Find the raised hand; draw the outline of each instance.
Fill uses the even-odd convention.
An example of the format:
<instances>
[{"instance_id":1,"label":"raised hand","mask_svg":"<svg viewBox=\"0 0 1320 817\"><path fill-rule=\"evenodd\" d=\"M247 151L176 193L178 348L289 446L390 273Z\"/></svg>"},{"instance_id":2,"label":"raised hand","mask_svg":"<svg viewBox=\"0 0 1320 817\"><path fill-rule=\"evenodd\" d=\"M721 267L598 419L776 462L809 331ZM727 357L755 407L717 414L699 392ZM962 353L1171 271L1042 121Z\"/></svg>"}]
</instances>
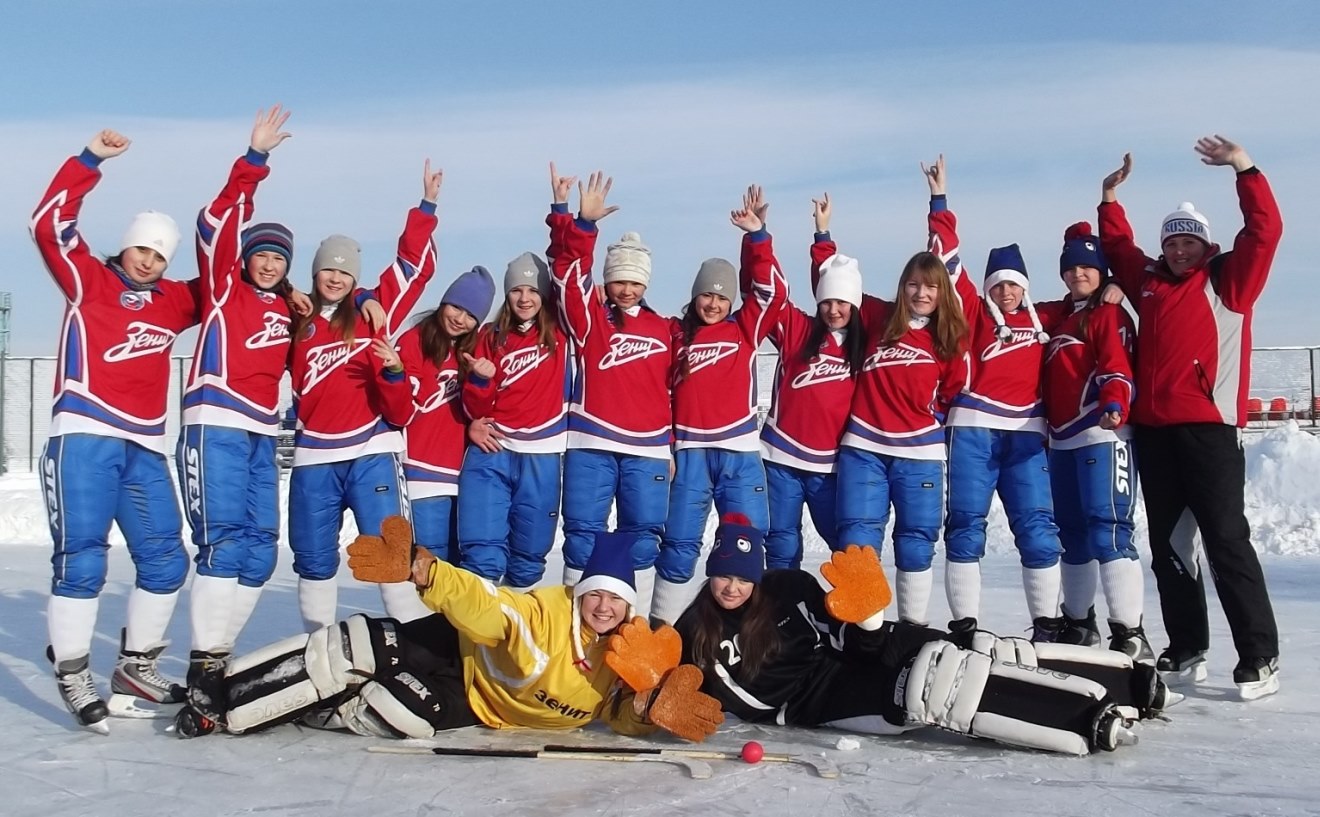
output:
<instances>
[{"instance_id":1,"label":"raised hand","mask_svg":"<svg viewBox=\"0 0 1320 817\"><path fill-rule=\"evenodd\" d=\"M1113 202L1117 200L1115 189L1128 178L1132 169L1132 158L1130 153L1124 153L1121 167L1108 175L1102 182L1102 200L1106 202Z\"/></svg>"},{"instance_id":2,"label":"raised hand","mask_svg":"<svg viewBox=\"0 0 1320 817\"><path fill-rule=\"evenodd\" d=\"M278 102L269 111L258 110L250 139L250 147L254 150L261 153L269 153L292 134L281 130L292 113L282 109Z\"/></svg>"},{"instance_id":3,"label":"raised hand","mask_svg":"<svg viewBox=\"0 0 1320 817\"><path fill-rule=\"evenodd\" d=\"M678 632L671 625L663 624L652 632L645 618L635 617L632 621L624 624L608 640L605 662L634 691L645 692L658 686L666 674L681 663L682 645Z\"/></svg>"},{"instance_id":4,"label":"raised hand","mask_svg":"<svg viewBox=\"0 0 1320 817\"><path fill-rule=\"evenodd\" d=\"M555 164L552 160L549 165L552 190L552 201L556 204L567 204L573 186L578 178L574 176L559 176Z\"/></svg>"},{"instance_id":5,"label":"raised hand","mask_svg":"<svg viewBox=\"0 0 1320 817\"><path fill-rule=\"evenodd\" d=\"M769 203L765 201L762 188L758 185L750 185L743 197L743 209L754 213L762 223L762 229L766 226L768 215Z\"/></svg>"},{"instance_id":6,"label":"raised hand","mask_svg":"<svg viewBox=\"0 0 1320 817\"><path fill-rule=\"evenodd\" d=\"M730 219L733 224L745 232L752 233L762 229L764 225L762 219L758 217L754 211L750 209L742 209L730 211Z\"/></svg>"},{"instance_id":7,"label":"raised hand","mask_svg":"<svg viewBox=\"0 0 1320 817\"><path fill-rule=\"evenodd\" d=\"M832 213L830 198L828 192L825 192L821 199L812 199L813 207L813 215L816 233L827 233L829 229Z\"/></svg>"},{"instance_id":8,"label":"raised hand","mask_svg":"<svg viewBox=\"0 0 1320 817\"><path fill-rule=\"evenodd\" d=\"M698 743L714 733L724 720L721 706L718 700L700 691L704 679L702 671L693 664L683 664L668 672L661 684L652 694L638 697L643 699L647 717L654 723L677 737Z\"/></svg>"},{"instance_id":9,"label":"raised hand","mask_svg":"<svg viewBox=\"0 0 1320 817\"><path fill-rule=\"evenodd\" d=\"M392 345L385 338L377 337L372 341L371 348L372 353L381 361L384 368L396 373L404 371L404 367L400 357Z\"/></svg>"},{"instance_id":10,"label":"raised hand","mask_svg":"<svg viewBox=\"0 0 1320 817\"><path fill-rule=\"evenodd\" d=\"M587 221L596 222L617 211L619 207L614 205L606 206L605 201L612 186L612 177L605 177L602 171L596 171L590 175L585 188L582 182L578 182L580 204L579 209L579 217Z\"/></svg>"},{"instance_id":11,"label":"raised hand","mask_svg":"<svg viewBox=\"0 0 1320 817\"><path fill-rule=\"evenodd\" d=\"M1236 171L1240 172L1251 167L1252 162L1244 150L1237 144L1217 134L1199 139L1194 149L1202 156L1201 160L1204 164L1213 166L1224 165L1232 165Z\"/></svg>"},{"instance_id":12,"label":"raised hand","mask_svg":"<svg viewBox=\"0 0 1320 817\"><path fill-rule=\"evenodd\" d=\"M833 588L826 596L826 608L835 619L848 623L861 624L884 610L892 599L892 593L876 551L872 548L853 544L833 553L830 561L821 565L821 574Z\"/></svg>"},{"instance_id":13,"label":"raised hand","mask_svg":"<svg viewBox=\"0 0 1320 817\"><path fill-rule=\"evenodd\" d=\"M484 358L477 358L467 352L463 352L462 356L469 365L471 373L488 380L494 377L496 370L496 364L491 360Z\"/></svg>"},{"instance_id":14,"label":"raised hand","mask_svg":"<svg viewBox=\"0 0 1320 817\"><path fill-rule=\"evenodd\" d=\"M924 162L920 163L921 170L926 178L931 196L942 195L946 194L946 166L943 154L939 154L937 160L928 167Z\"/></svg>"},{"instance_id":15,"label":"raised hand","mask_svg":"<svg viewBox=\"0 0 1320 817\"><path fill-rule=\"evenodd\" d=\"M94 136L87 146L88 150L94 155L103 160L117 156L125 152L131 144L131 140L116 131L105 129Z\"/></svg>"},{"instance_id":16,"label":"raised hand","mask_svg":"<svg viewBox=\"0 0 1320 817\"><path fill-rule=\"evenodd\" d=\"M381 523L381 535L359 535L347 548L349 567L356 579L367 582L388 583L407 581L412 577L412 528L407 520L399 516L389 516Z\"/></svg>"},{"instance_id":17,"label":"raised hand","mask_svg":"<svg viewBox=\"0 0 1320 817\"><path fill-rule=\"evenodd\" d=\"M424 194L422 199L433 204L437 202L439 193L443 180L443 170L441 169L432 172L429 158L425 160L423 176Z\"/></svg>"}]
</instances>

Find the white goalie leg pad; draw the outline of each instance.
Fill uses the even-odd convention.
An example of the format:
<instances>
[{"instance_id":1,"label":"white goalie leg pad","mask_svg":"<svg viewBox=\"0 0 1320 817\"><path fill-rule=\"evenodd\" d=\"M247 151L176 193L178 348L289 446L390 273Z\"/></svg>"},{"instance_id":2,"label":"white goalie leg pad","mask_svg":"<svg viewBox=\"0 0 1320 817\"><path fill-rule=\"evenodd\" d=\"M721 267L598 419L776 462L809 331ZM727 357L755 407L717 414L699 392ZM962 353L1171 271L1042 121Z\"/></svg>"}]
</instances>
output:
<instances>
[{"instance_id":1,"label":"white goalie leg pad","mask_svg":"<svg viewBox=\"0 0 1320 817\"><path fill-rule=\"evenodd\" d=\"M1106 698L1109 692L1101 683L1079 676L1039 667L1031 667L1003 662L995 662L990 672L994 676L1089 697L1098 702Z\"/></svg>"},{"instance_id":2,"label":"white goalie leg pad","mask_svg":"<svg viewBox=\"0 0 1320 817\"><path fill-rule=\"evenodd\" d=\"M1134 660L1125 653L1113 650L1077 645L1054 643L1039 643L1034 645L1036 658L1040 661L1062 661L1124 669L1132 669Z\"/></svg>"},{"instance_id":3,"label":"white goalie leg pad","mask_svg":"<svg viewBox=\"0 0 1320 817\"><path fill-rule=\"evenodd\" d=\"M1004 638L983 630L977 630L971 640L971 650L990 656L995 662L1005 662L1034 667L1038 665L1039 646L1024 638Z\"/></svg>"},{"instance_id":4,"label":"white goalie leg pad","mask_svg":"<svg viewBox=\"0 0 1320 817\"><path fill-rule=\"evenodd\" d=\"M384 685L371 680L354 697L339 707L337 711L342 726L357 734L371 737L394 738L429 738L435 736L436 731L432 724L412 709ZM405 672L400 674L401 678L410 674Z\"/></svg>"},{"instance_id":5,"label":"white goalie leg pad","mask_svg":"<svg viewBox=\"0 0 1320 817\"><path fill-rule=\"evenodd\" d=\"M949 642L935 641L927 644L919 651L910 670L904 703L908 715L921 723L937 726L961 733L968 733L993 663L989 656L976 652L961 649Z\"/></svg>"},{"instance_id":6,"label":"white goalie leg pad","mask_svg":"<svg viewBox=\"0 0 1320 817\"><path fill-rule=\"evenodd\" d=\"M1016 746L1081 756L1089 754L1088 742L1076 732L1048 727L992 713L981 713L975 716L970 735Z\"/></svg>"}]
</instances>

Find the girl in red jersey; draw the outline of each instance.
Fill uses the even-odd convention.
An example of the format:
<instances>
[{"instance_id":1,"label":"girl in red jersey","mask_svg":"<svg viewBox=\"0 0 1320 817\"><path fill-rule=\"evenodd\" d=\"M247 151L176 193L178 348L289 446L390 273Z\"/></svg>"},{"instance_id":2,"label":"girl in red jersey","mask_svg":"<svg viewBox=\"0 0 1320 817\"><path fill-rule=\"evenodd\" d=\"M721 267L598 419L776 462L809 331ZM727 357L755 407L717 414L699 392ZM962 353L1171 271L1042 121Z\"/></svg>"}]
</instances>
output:
<instances>
[{"instance_id":1,"label":"girl in red jersey","mask_svg":"<svg viewBox=\"0 0 1320 817\"><path fill-rule=\"evenodd\" d=\"M384 370L368 349L373 334L367 322L357 314L357 307L375 299L384 311L384 333L396 333L435 271L436 257L431 237L436 225L435 206L444 173L431 171L428 159L423 172L424 194L421 203L410 210L393 264L383 272L375 290L354 290L361 269L360 248L353 239L337 234L323 240L314 257L313 316L299 324L295 334L291 371L298 421L289 502L289 537L299 581L299 603L304 623L309 632L337 621L338 538L345 508L352 508L359 531L376 534L384 517L408 513L399 457L405 448L402 433L382 419ZM381 585L387 615L407 621L427 614L409 583Z\"/></svg>"},{"instance_id":2,"label":"girl in red jersey","mask_svg":"<svg viewBox=\"0 0 1320 817\"><path fill-rule=\"evenodd\" d=\"M860 374L841 445L838 469L838 542L880 548L892 503L895 513L894 544L899 619L916 624L927 624L927 608L932 586L932 559L942 519L946 451L944 421L950 402L965 383L964 353L968 326L943 260L928 250L912 256L902 270L894 302L865 295L860 313L868 335L868 354ZM827 232L821 232L813 246L813 283L844 262Z\"/></svg>"},{"instance_id":3,"label":"girl in red jersey","mask_svg":"<svg viewBox=\"0 0 1320 817\"><path fill-rule=\"evenodd\" d=\"M564 582L574 585L592 551L598 532L604 531L612 502L616 507L616 530L630 534L624 541L633 542L633 566L640 571L655 563L661 530L665 524L672 468L670 386L671 335L669 321L652 311L643 298L651 275L650 251L633 232L608 247L603 264L603 300L590 275L599 221L619 208L605 203L612 181L595 172L585 185L579 183L580 207L577 219L569 214L568 200L575 178L558 176L551 164L553 204L549 217L551 270L563 323L575 347L577 367L568 419L568 435L563 477Z\"/></svg>"},{"instance_id":4,"label":"girl in red jersey","mask_svg":"<svg viewBox=\"0 0 1320 817\"><path fill-rule=\"evenodd\" d=\"M729 261L714 257L703 262L692 285L692 298L681 319L672 320L674 357L673 406L676 468L659 556L650 612L652 619L674 622L688 601L685 587L693 576L712 501L718 514L744 514L752 526L764 532L769 525L765 470L760 457L755 370L758 349L777 323L787 298L787 285L773 251L772 242L756 209L765 207L749 194L729 218L744 234L741 255L742 274L751 281L751 295L734 311L740 276Z\"/></svg>"},{"instance_id":5,"label":"girl in red jersey","mask_svg":"<svg viewBox=\"0 0 1320 817\"><path fill-rule=\"evenodd\" d=\"M1066 622L1060 640L1073 643L1089 642L1087 618L1095 590L1096 566L1109 609L1110 647L1148 664L1154 660L1142 626L1144 581L1133 538L1136 478L1128 421L1133 393L1133 351L1136 333L1132 319L1120 305L1103 302L1102 294L1109 270L1097 239L1090 234L1090 226L1083 222L1068 228L1060 261L1061 274L1068 288L1074 311L1054 330L1045 359L1042 382L1050 439L1050 478L1063 549L1064 573L1062 611Z\"/></svg>"},{"instance_id":6,"label":"girl in red jersey","mask_svg":"<svg viewBox=\"0 0 1320 817\"><path fill-rule=\"evenodd\" d=\"M103 130L61 166L34 213L29 228L44 263L66 301L49 437L39 462L53 543L53 579L47 615L52 660L62 700L81 726L107 734L110 709L130 714L134 698L163 702L181 702L184 689L161 676L157 669L166 630L188 571L177 496L167 470L165 431L171 350L177 335L198 322L199 292L196 280L185 283L163 278L181 237L172 218L156 211L137 214L124 235L119 252L103 261L94 256L77 227L82 203L101 178L100 164L127 151L131 140L112 130ZM108 535L113 521L123 532L136 569L117 666L112 677L110 708L97 691L89 666L89 653L107 568Z\"/></svg>"},{"instance_id":7,"label":"girl in red jersey","mask_svg":"<svg viewBox=\"0 0 1320 817\"><path fill-rule=\"evenodd\" d=\"M494 296L494 282L486 268L478 266L456 278L441 298L439 307L422 315L393 348L383 337L373 340L373 351L385 367L382 415L388 424L404 429L406 449L402 460L416 542L449 563L458 564L455 504L468 435L468 418L461 401L462 384L469 370L468 358L476 348L478 327L489 311Z\"/></svg>"},{"instance_id":8,"label":"girl in red jersey","mask_svg":"<svg viewBox=\"0 0 1320 817\"><path fill-rule=\"evenodd\" d=\"M862 278L856 261L848 258L820 278L814 289L816 309L811 315L787 302L768 338L779 352L772 390L772 402L760 434L768 493L769 527L765 538L767 565L770 569L799 567L803 556L802 523L804 503L817 532L831 549L836 549L837 460L840 440L848 417L857 375L862 368L867 338L861 322ZM816 233L827 231L828 196L813 201ZM766 208L756 187L754 208L759 216ZM751 280L743 280L743 295L749 297Z\"/></svg>"},{"instance_id":9,"label":"girl in red jersey","mask_svg":"<svg viewBox=\"0 0 1320 817\"><path fill-rule=\"evenodd\" d=\"M566 443L570 345L559 324L547 264L532 253L524 253L509 264L504 277L505 300L494 321L481 329L474 353L465 356L470 368L463 390L463 405L469 417L487 424L494 438L467 449L459 479L458 508L458 536L462 567L485 578L521 589L529 588L542 578L558 522L562 459Z\"/></svg>"}]
</instances>

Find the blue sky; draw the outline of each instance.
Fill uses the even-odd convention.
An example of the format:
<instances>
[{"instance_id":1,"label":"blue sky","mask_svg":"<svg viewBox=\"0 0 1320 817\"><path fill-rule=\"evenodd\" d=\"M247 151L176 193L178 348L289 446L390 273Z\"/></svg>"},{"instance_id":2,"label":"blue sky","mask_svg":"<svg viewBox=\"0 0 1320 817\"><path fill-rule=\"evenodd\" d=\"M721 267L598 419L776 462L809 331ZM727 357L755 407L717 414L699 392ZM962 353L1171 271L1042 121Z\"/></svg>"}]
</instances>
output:
<instances>
[{"instance_id":1,"label":"blue sky","mask_svg":"<svg viewBox=\"0 0 1320 817\"><path fill-rule=\"evenodd\" d=\"M73 2L21 4L6 11L7 46L0 56L0 289L14 292L12 354L53 354L61 303L25 233L28 215L57 166L104 126L133 137L133 149L105 166L105 179L85 205L82 228L93 248L111 252L132 213L147 208L169 211L184 227L219 188L230 162L244 149L255 109L279 101L293 110L292 139L276 151L258 200L258 218L285 221L297 236L292 280L306 289L312 252L323 235L342 231L363 241L367 284L388 260L405 211L419 196L424 157L446 169L438 232L442 269L422 303L435 304L449 279L478 262L497 272L524 249L544 250L548 159L581 176L598 167L614 175L619 212L601 224L605 241L634 229L651 245L656 265L649 300L663 313L679 310L702 258L736 255L738 234L726 218L747 183L762 183L772 204L769 224L798 302L811 308L806 278L811 196L828 189L836 205L834 233L843 251L860 257L868 290L890 296L903 261L924 243L925 186L916 164L945 152L969 266L977 275L990 247L1017 241L1023 247L1038 298L1058 297L1057 254L1064 226L1093 216L1101 179L1130 149L1137 167L1120 192L1142 243L1153 247L1160 218L1187 199L1208 215L1215 238L1228 245L1240 223L1229 169L1201 167L1190 147L1198 136L1219 131L1243 144L1269 176L1284 212L1286 236L1255 321L1257 344L1320 343L1307 239L1320 215L1320 168L1311 148L1320 118L1311 88L1320 87L1320 3L1241 4L1049 3L519 3ZM191 252L181 251L169 274L186 279L195 273Z\"/></svg>"}]
</instances>

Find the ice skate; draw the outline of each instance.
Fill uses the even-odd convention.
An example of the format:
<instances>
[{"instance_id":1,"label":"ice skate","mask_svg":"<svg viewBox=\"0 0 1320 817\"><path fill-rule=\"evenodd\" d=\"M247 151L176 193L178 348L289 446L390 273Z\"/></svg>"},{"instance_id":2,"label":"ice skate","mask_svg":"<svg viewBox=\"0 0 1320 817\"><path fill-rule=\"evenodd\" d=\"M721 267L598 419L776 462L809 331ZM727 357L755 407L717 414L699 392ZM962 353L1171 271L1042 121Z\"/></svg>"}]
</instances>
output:
<instances>
[{"instance_id":1,"label":"ice skate","mask_svg":"<svg viewBox=\"0 0 1320 817\"><path fill-rule=\"evenodd\" d=\"M187 700L189 707L199 714L212 721L222 721L224 714L225 691L224 684L225 670L231 654L227 651L208 652L194 649L190 654L190 662L187 678Z\"/></svg>"},{"instance_id":2,"label":"ice skate","mask_svg":"<svg viewBox=\"0 0 1320 817\"><path fill-rule=\"evenodd\" d=\"M103 735L109 735L109 711L106 704L97 691L89 666L89 659L87 655L55 663L53 650L48 646L47 657L54 666L58 688L63 702L80 726Z\"/></svg>"},{"instance_id":3,"label":"ice skate","mask_svg":"<svg viewBox=\"0 0 1320 817\"><path fill-rule=\"evenodd\" d=\"M186 689L161 675L158 669L158 658L168 644L163 642L152 645L141 653L124 649L125 635L121 630L121 649L111 683L110 714L118 717L139 718L169 717L170 713L153 706L142 706L140 702L144 701L156 704L171 704L185 702L187 695Z\"/></svg>"},{"instance_id":4,"label":"ice skate","mask_svg":"<svg viewBox=\"0 0 1320 817\"><path fill-rule=\"evenodd\" d=\"M1156 667L1162 674L1166 683L1172 685L1191 683L1203 683L1207 677L1205 650L1192 651L1180 649L1170 646L1161 653L1156 663Z\"/></svg>"},{"instance_id":5,"label":"ice skate","mask_svg":"<svg viewBox=\"0 0 1320 817\"><path fill-rule=\"evenodd\" d=\"M949 640L963 648L970 648L974 636L978 628L978 621L974 616L948 621Z\"/></svg>"},{"instance_id":6,"label":"ice skate","mask_svg":"<svg viewBox=\"0 0 1320 817\"><path fill-rule=\"evenodd\" d=\"M1139 740L1138 736L1131 730L1131 721L1126 718L1120 708L1115 706L1110 706L1101 712L1096 720L1094 734L1092 742L1092 750L1114 751L1120 746L1137 744Z\"/></svg>"},{"instance_id":7,"label":"ice skate","mask_svg":"<svg viewBox=\"0 0 1320 817\"><path fill-rule=\"evenodd\" d=\"M1086 646L1100 646L1100 637L1094 607L1090 607L1086 617L1080 619L1069 616L1065 611L1062 615L1063 623L1057 641L1059 643Z\"/></svg>"},{"instance_id":8,"label":"ice skate","mask_svg":"<svg viewBox=\"0 0 1320 817\"><path fill-rule=\"evenodd\" d=\"M1062 615L1058 617L1039 617L1033 620L1032 632L1030 639L1033 643L1051 643L1059 641L1065 626L1065 619Z\"/></svg>"},{"instance_id":9,"label":"ice skate","mask_svg":"<svg viewBox=\"0 0 1320 817\"><path fill-rule=\"evenodd\" d=\"M1279 689L1279 667L1277 657L1242 658L1233 671L1233 679L1238 688L1240 700L1251 701L1276 693Z\"/></svg>"},{"instance_id":10,"label":"ice skate","mask_svg":"<svg viewBox=\"0 0 1320 817\"><path fill-rule=\"evenodd\" d=\"M188 739L211 734L219 725L216 721L208 717L197 710L190 704L186 704L176 714L174 722L168 731L172 731L179 739Z\"/></svg>"},{"instance_id":11,"label":"ice skate","mask_svg":"<svg viewBox=\"0 0 1320 817\"><path fill-rule=\"evenodd\" d=\"M1111 635L1109 645L1109 649L1126 654L1136 662L1151 664L1155 664L1155 657L1141 625L1134 627L1128 627L1114 620L1109 620Z\"/></svg>"}]
</instances>

